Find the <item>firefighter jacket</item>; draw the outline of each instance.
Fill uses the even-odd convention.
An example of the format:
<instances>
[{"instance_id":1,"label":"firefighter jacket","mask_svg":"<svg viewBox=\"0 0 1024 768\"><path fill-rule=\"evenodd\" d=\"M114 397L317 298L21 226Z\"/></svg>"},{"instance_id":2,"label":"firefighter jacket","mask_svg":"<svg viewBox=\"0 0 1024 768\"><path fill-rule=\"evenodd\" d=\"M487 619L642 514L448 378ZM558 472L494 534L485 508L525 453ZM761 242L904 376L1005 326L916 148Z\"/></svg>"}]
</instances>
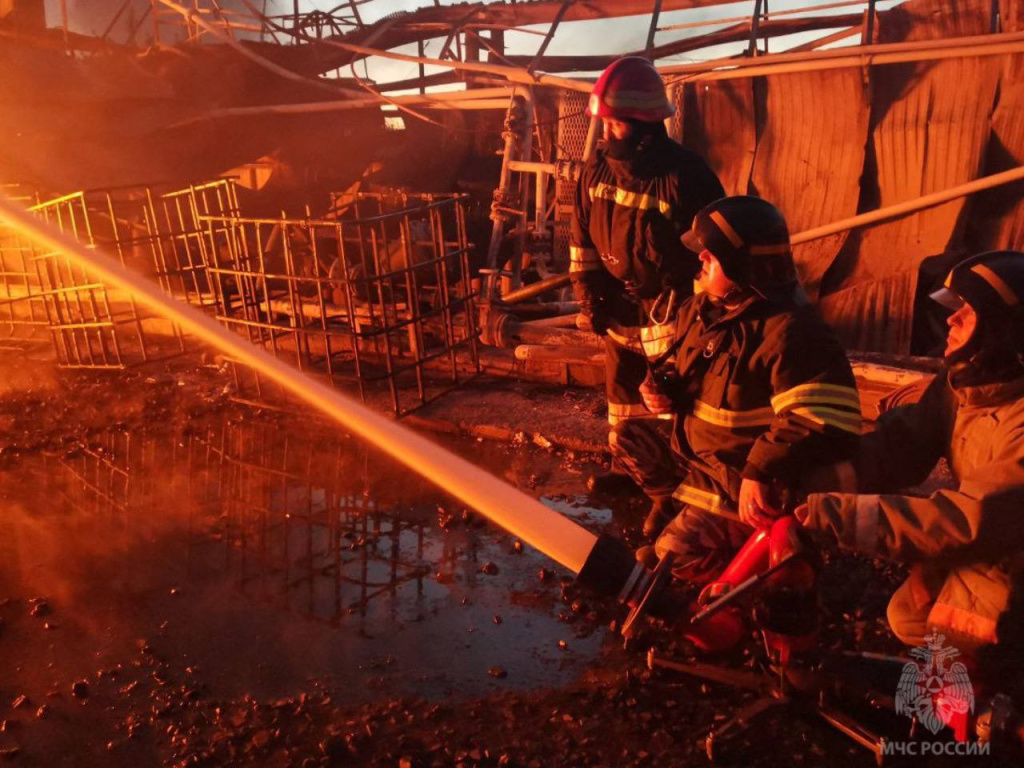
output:
<instances>
[{"instance_id":1,"label":"firefighter jacket","mask_svg":"<svg viewBox=\"0 0 1024 768\"><path fill-rule=\"evenodd\" d=\"M936 377L919 402L884 413L877 430L864 438L856 460L858 494L832 493L809 495L807 527L830 533L842 547L870 556L882 556L915 565L907 584L918 605L929 606L927 623L980 643L996 640L996 624L1009 599L1009 563L1024 547L1024 380L953 389L944 375ZM945 457L958 486L955 490L940 490L925 498L897 494L893 491L923 482L940 458Z\"/></svg>"},{"instance_id":2,"label":"firefighter jacket","mask_svg":"<svg viewBox=\"0 0 1024 768\"><path fill-rule=\"evenodd\" d=\"M733 504L743 477L795 489L806 470L821 464L840 461L850 455L861 429L860 402L852 371L840 343L798 287L792 298L777 302L754 296L728 312L701 293L684 304L677 320L677 332L684 336L676 355L677 378L672 392L678 414L672 448L690 468L688 478L706 477L710 483L682 483L673 496L683 503L710 511ZM719 489L730 498L722 499Z\"/></svg>"},{"instance_id":3,"label":"firefighter jacket","mask_svg":"<svg viewBox=\"0 0 1024 768\"><path fill-rule=\"evenodd\" d=\"M667 285L687 296L692 294L692 281L699 268L698 258L681 244L680 236L688 230L697 211L725 194L712 169L697 155L683 148L662 133L644 139L633 158L627 161L610 158L599 148L583 171L577 187L570 236L570 271L575 292L584 315L603 314L607 317L616 314L628 282L634 298L649 299L658 296Z\"/></svg>"}]
</instances>

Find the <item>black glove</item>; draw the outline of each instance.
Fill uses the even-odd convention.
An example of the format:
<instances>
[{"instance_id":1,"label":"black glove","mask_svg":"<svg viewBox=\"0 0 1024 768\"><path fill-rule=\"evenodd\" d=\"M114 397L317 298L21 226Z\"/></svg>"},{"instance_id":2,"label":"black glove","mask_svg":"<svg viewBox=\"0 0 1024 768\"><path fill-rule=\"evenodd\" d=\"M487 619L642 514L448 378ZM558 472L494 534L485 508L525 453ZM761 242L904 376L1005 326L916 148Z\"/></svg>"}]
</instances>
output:
<instances>
[{"instance_id":1,"label":"black glove","mask_svg":"<svg viewBox=\"0 0 1024 768\"><path fill-rule=\"evenodd\" d=\"M594 333L601 337L606 336L612 319L604 311L594 311L589 317L590 324Z\"/></svg>"},{"instance_id":2,"label":"black glove","mask_svg":"<svg viewBox=\"0 0 1024 768\"><path fill-rule=\"evenodd\" d=\"M648 381L661 393L671 399L674 413L688 413L692 403L692 397L688 394L686 386L674 366L670 365L656 373L648 372Z\"/></svg>"}]
</instances>

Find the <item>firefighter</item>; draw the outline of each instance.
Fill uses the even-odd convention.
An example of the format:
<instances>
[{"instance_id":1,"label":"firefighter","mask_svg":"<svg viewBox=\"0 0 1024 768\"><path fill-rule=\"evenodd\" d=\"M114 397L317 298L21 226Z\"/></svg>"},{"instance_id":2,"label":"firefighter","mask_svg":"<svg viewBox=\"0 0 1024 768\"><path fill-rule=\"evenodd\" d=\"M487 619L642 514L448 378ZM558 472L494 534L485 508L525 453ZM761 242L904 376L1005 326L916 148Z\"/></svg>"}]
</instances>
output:
<instances>
[{"instance_id":1,"label":"firefighter","mask_svg":"<svg viewBox=\"0 0 1024 768\"><path fill-rule=\"evenodd\" d=\"M590 98L588 113L603 120L604 140L584 170L577 186L570 242L570 271L575 295L580 301L581 324L604 338L606 350L606 385L609 421L612 426L624 420L653 417L644 409L638 389L646 374L645 354L655 356L665 347L674 327L672 321L679 304L693 292L692 279L698 268L696 255L687 250L680 241L698 210L725 194L717 177L703 159L669 139L663 121L674 113L661 77L649 60L627 56L614 62L601 75ZM591 491L614 493L633 487L613 461L612 473L590 478Z\"/></svg>"},{"instance_id":2,"label":"firefighter","mask_svg":"<svg viewBox=\"0 0 1024 768\"><path fill-rule=\"evenodd\" d=\"M856 444L861 425L859 397L845 352L797 281L786 222L774 205L753 196L723 197L698 213L684 242L700 254L699 294L683 305L676 322L675 361L668 376L654 370L640 390L651 414L677 414L670 445L666 446L641 422L625 422L613 429L613 449L622 464L654 501L645 529L652 534L671 517L654 546L637 551L641 559L674 551L676 576L692 581L706 581L720 570L756 528L767 527L788 508L801 478L817 465L842 461Z\"/></svg>"},{"instance_id":3,"label":"firefighter","mask_svg":"<svg viewBox=\"0 0 1024 768\"><path fill-rule=\"evenodd\" d=\"M964 652L984 644L1011 640L1000 621L1010 601L1010 574L1021 565L1020 553L1024 547L1024 303L1024 252L998 251L976 255L956 266L932 298L952 310L944 356L947 371L934 379L919 402L884 413L876 430L863 438L854 463L857 493L813 493L796 513L806 527L836 541L842 548L911 564L910 575L890 600L887 617L894 634L907 645L921 645L934 627ZM956 490L940 490L925 498L898 494L898 490L923 482L940 458L945 456L957 484ZM1013 642L1023 650L1019 617Z\"/></svg>"}]
</instances>

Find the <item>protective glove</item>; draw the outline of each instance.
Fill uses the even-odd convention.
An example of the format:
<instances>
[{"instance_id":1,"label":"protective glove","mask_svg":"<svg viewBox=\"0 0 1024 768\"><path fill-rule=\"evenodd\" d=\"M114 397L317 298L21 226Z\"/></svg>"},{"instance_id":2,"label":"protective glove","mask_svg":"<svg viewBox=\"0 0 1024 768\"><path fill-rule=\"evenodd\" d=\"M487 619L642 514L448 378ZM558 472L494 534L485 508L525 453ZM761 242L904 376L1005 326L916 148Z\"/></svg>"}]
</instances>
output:
<instances>
[{"instance_id":1,"label":"protective glove","mask_svg":"<svg viewBox=\"0 0 1024 768\"><path fill-rule=\"evenodd\" d=\"M775 520L783 515L784 509L778 487L771 483L765 483L749 478L743 478L740 487L738 505L738 511L741 521L757 529L769 529Z\"/></svg>"},{"instance_id":2,"label":"protective glove","mask_svg":"<svg viewBox=\"0 0 1024 768\"><path fill-rule=\"evenodd\" d=\"M677 400L678 378L673 371L658 373L649 370L639 389L644 404L650 413L657 415L676 413L680 412Z\"/></svg>"},{"instance_id":3,"label":"protective glove","mask_svg":"<svg viewBox=\"0 0 1024 768\"><path fill-rule=\"evenodd\" d=\"M601 337L606 336L611 323L611 318L603 311L598 310L592 312L587 318L589 322L590 328L594 333Z\"/></svg>"}]
</instances>

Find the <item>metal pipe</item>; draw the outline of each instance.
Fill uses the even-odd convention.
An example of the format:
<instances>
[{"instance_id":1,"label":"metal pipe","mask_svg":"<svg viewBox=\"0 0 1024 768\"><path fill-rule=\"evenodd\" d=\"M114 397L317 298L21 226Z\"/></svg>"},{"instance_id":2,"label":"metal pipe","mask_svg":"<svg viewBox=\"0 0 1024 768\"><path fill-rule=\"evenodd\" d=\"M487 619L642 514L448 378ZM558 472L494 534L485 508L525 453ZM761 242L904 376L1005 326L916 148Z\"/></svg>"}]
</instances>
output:
<instances>
[{"instance_id":1,"label":"metal pipe","mask_svg":"<svg viewBox=\"0 0 1024 768\"><path fill-rule=\"evenodd\" d=\"M905 43L881 44L794 53L769 54L755 59L720 59L708 62L670 66L660 69L668 84L680 82L701 82L807 71L815 71L850 67L873 66L908 62L977 56L999 55L1024 51L1024 33L1004 33L940 41L917 41Z\"/></svg>"},{"instance_id":2,"label":"metal pipe","mask_svg":"<svg viewBox=\"0 0 1024 768\"><path fill-rule=\"evenodd\" d=\"M523 258L527 248L528 234L528 211L531 188L530 179L524 174L520 174L520 183L519 207L521 211L517 234L517 247L512 260L513 265L511 283L512 289L518 289L521 285ZM524 113L525 123L518 149L519 160L529 161L533 152L533 138L536 106L532 88L524 87Z\"/></svg>"},{"instance_id":3,"label":"metal pipe","mask_svg":"<svg viewBox=\"0 0 1024 768\"><path fill-rule=\"evenodd\" d=\"M914 212L978 192L1016 181L1024 179L1024 165L1010 170L977 179L973 181L914 199L844 219L798 233L791 238L791 243L795 245L822 238L847 230L893 218L905 214Z\"/></svg>"},{"instance_id":4,"label":"metal pipe","mask_svg":"<svg viewBox=\"0 0 1024 768\"><path fill-rule=\"evenodd\" d=\"M576 322L577 312L568 314L557 315L525 321L521 321L522 326L533 327L566 328L576 328Z\"/></svg>"},{"instance_id":5,"label":"metal pipe","mask_svg":"<svg viewBox=\"0 0 1024 768\"><path fill-rule=\"evenodd\" d=\"M469 462L449 452L407 428L376 413L331 388L308 377L262 349L248 343L196 309L172 298L141 276L126 271L116 261L51 228L0 194L0 218L16 231L37 243L43 251L61 253L104 283L130 292L142 305L245 366L249 366L409 468L577 574L587 562L599 539L594 534Z\"/></svg>"},{"instance_id":6,"label":"metal pipe","mask_svg":"<svg viewBox=\"0 0 1024 768\"><path fill-rule=\"evenodd\" d=\"M510 292L500 298L506 304L521 303L530 300L547 292L561 288L570 284L571 278L568 272L554 275Z\"/></svg>"},{"instance_id":7,"label":"metal pipe","mask_svg":"<svg viewBox=\"0 0 1024 768\"><path fill-rule=\"evenodd\" d=\"M605 366L605 352L603 348L593 347L579 347L559 345L531 344L517 345L514 352L516 360L538 362L572 364L572 363L600 367Z\"/></svg>"},{"instance_id":8,"label":"metal pipe","mask_svg":"<svg viewBox=\"0 0 1024 768\"><path fill-rule=\"evenodd\" d=\"M546 214L547 210L547 196L548 178L546 173L536 173L535 186L535 213L534 230L536 235L541 236L545 235L548 231Z\"/></svg>"},{"instance_id":9,"label":"metal pipe","mask_svg":"<svg viewBox=\"0 0 1024 768\"><path fill-rule=\"evenodd\" d=\"M535 162L523 161L511 161L510 166L511 170L518 172L525 172L540 174L557 174L558 170L558 165L554 163Z\"/></svg>"}]
</instances>

